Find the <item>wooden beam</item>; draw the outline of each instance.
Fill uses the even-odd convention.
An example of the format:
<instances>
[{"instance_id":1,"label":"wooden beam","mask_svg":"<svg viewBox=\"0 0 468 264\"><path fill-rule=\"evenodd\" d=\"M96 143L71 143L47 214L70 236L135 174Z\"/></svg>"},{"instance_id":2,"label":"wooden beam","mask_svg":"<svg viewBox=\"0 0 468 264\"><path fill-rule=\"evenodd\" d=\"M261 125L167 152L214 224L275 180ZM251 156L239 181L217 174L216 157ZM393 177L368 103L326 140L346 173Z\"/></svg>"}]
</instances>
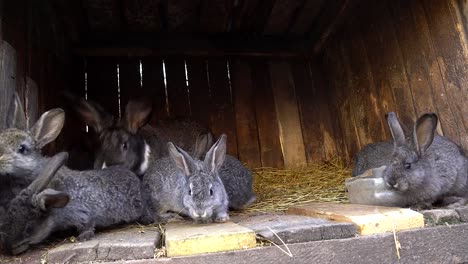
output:
<instances>
[{"instance_id":1,"label":"wooden beam","mask_svg":"<svg viewBox=\"0 0 468 264\"><path fill-rule=\"evenodd\" d=\"M89 40L85 42L94 44L77 46L74 50L75 53L82 56L117 56L140 57L181 55L186 56L199 56L212 57L235 56L262 57L295 58L305 58L306 53L305 42L302 38L257 37L248 37L240 35L230 36L201 37L197 36L190 37L170 36L158 36L149 38L143 37L135 37L131 36L123 38L119 36L118 40L127 39L132 39L124 43L120 43L112 38L102 38L94 40Z\"/></svg>"},{"instance_id":2,"label":"wooden beam","mask_svg":"<svg viewBox=\"0 0 468 264\"><path fill-rule=\"evenodd\" d=\"M468 242L468 223L463 224L416 229L407 231L397 232L395 238L393 233L388 233L369 236L362 236L346 239L336 239L293 244L288 245L291 256L273 246L244 250L184 257L127 261L126 264L149 263L193 264L218 263L264 263L268 264L275 263L292 263L296 264L307 263L345 263L354 264L379 263L383 264L390 263L468 263L468 254L466 254L466 246ZM396 250L398 241L400 245L399 256Z\"/></svg>"}]
</instances>

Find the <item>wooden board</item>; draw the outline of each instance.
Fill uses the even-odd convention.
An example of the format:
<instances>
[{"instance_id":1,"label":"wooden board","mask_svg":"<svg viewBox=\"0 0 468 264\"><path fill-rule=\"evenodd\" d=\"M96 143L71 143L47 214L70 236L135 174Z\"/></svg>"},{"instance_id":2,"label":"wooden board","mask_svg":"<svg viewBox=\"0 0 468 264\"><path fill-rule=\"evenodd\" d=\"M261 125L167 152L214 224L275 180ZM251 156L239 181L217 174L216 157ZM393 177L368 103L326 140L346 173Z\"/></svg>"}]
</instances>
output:
<instances>
[{"instance_id":1,"label":"wooden board","mask_svg":"<svg viewBox=\"0 0 468 264\"><path fill-rule=\"evenodd\" d=\"M331 107L329 95L329 88L326 82L326 71L316 63L313 62L309 62L308 67L311 75L313 88L312 89L315 100L314 104L317 104L318 112L311 116L318 119L319 123L320 133L319 137L322 141L323 148L322 153L322 159L329 160L333 158L340 157L345 158L346 146L343 141L342 130L334 123L337 122L337 118L333 114L333 108ZM307 128L303 128L303 132L308 134ZM299 91L297 91L299 98L303 98ZM307 149L307 143L305 143Z\"/></svg>"},{"instance_id":2,"label":"wooden board","mask_svg":"<svg viewBox=\"0 0 468 264\"><path fill-rule=\"evenodd\" d=\"M416 229L398 232L395 237L401 246L399 259L397 254L394 235L391 233L373 236L362 236L346 239L336 239L293 244L289 244L288 248L293 256L289 255L274 246L260 247L254 249L215 254L207 254L189 257L173 258L169 262L177 264L233 263L263 263L267 264L276 263L294 264L325 263L371 264L375 263L386 264L399 263L403 264L426 263L461 263L468 262L468 256L466 252L466 245L468 241L468 224L464 224ZM166 258L145 260L145 263L168 263ZM141 263L141 261L136 261L132 263Z\"/></svg>"},{"instance_id":3,"label":"wooden board","mask_svg":"<svg viewBox=\"0 0 468 264\"><path fill-rule=\"evenodd\" d=\"M119 2L112 0L84 0L83 4L87 12L88 18L88 24L90 28L94 31L101 32L114 32L118 31L121 27L121 18L122 14L120 13Z\"/></svg>"},{"instance_id":4,"label":"wooden board","mask_svg":"<svg viewBox=\"0 0 468 264\"><path fill-rule=\"evenodd\" d=\"M416 26L411 12L411 6L409 2L403 1L393 1L388 4L397 37L402 52L404 64L407 74L417 115L420 115L425 112L433 112L437 111L434 104L431 93L431 84L429 81L429 75L426 57L421 52L421 46L424 42L424 40Z\"/></svg>"},{"instance_id":5,"label":"wooden board","mask_svg":"<svg viewBox=\"0 0 468 264\"><path fill-rule=\"evenodd\" d=\"M322 132L317 126L322 118L322 115L325 109L321 109L319 103L326 98L318 98L318 89L323 89L326 87L317 87L313 81L308 62L291 62L291 71L293 76L301 124L303 136L304 145L307 161L310 162L321 160L325 158L324 149L324 140ZM318 75L313 77L319 78Z\"/></svg>"},{"instance_id":6,"label":"wooden board","mask_svg":"<svg viewBox=\"0 0 468 264\"><path fill-rule=\"evenodd\" d=\"M431 83L431 90L433 101L439 117L439 127L441 127L444 135L452 138L455 142L460 143L461 139L459 132L459 123L455 118L449 99L446 95L446 90L435 50L433 45L431 45L431 40L428 23L423 7L419 1L416 1L411 4L411 8L415 23L420 35L423 37L422 42L419 46L420 50L425 56L427 60L427 65L429 72L429 79Z\"/></svg>"},{"instance_id":7,"label":"wooden board","mask_svg":"<svg viewBox=\"0 0 468 264\"><path fill-rule=\"evenodd\" d=\"M28 128L33 128L31 127L35 124L39 117L39 109L38 100L39 94L38 87L35 81L30 78L31 77L26 77L26 88L24 96L24 102L25 102L24 106L26 117L26 123Z\"/></svg>"},{"instance_id":8,"label":"wooden board","mask_svg":"<svg viewBox=\"0 0 468 264\"><path fill-rule=\"evenodd\" d=\"M316 22L317 17L322 9L325 2L324 0L305 0L303 5L299 11L297 17L288 32L293 35L299 35L306 34L312 27L315 20Z\"/></svg>"},{"instance_id":9,"label":"wooden board","mask_svg":"<svg viewBox=\"0 0 468 264\"><path fill-rule=\"evenodd\" d=\"M199 23L199 11L202 0L194 0L190 1L182 0L172 0L167 2L168 16L168 28L169 32L177 32L181 33L196 30Z\"/></svg>"},{"instance_id":10,"label":"wooden board","mask_svg":"<svg viewBox=\"0 0 468 264\"><path fill-rule=\"evenodd\" d=\"M189 101L188 88L186 83L185 64L184 59L178 58L164 59L165 64L166 74L167 88L167 92L169 103L169 112L171 117L175 117L190 116L190 106Z\"/></svg>"},{"instance_id":11,"label":"wooden board","mask_svg":"<svg viewBox=\"0 0 468 264\"><path fill-rule=\"evenodd\" d=\"M125 27L129 30L135 32L149 32L156 31L161 29L161 20L159 14L159 10L160 0L125 0L121 2L121 3L125 19Z\"/></svg>"},{"instance_id":12,"label":"wooden board","mask_svg":"<svg viewBox=\"0 0 468 264\"><path fill-rule=\"evenodd\" d=\"M292 167L305 164L307 160L306 159L301 124L298 111L294 83L292 78L290 66L287 62L281 61L270 61L271 84L274 97L276 111L278 120L280 135L280 140L284 158L285 167Z\"/></svg>"},{"instance_id":13,"label":"wooden board","mask_svg":"<svg viewBox=\"0 0 468 264\"><path fill-rule=\"evenodd\" d=\"M208 83L207 63L204 58L189 58L186 60L187 66L188 75L189 83L189 96L191 108L192 117L207 126L208 126L210 122L211 102L209 81Z\"/></svg>"},{"instance_id":14,"label":"wooden board","mask_svg":"<svg viewBox=\"0 0 468 264\"><path fill-rule=\"evenodd\" d=\"M301 4L305 1L301 0L276 0L274 6L270 15L264 31L264 34L268 35L283 34L288 31L290 26L294 21L301 6Z\"/></svg>"},{"instance_id":15,"label":"wooden board","mask_svg":"<svg viewBox=\"0 0 468 264\"><path fill-rule=\"evenodd\" d=\"M108 112L116 117L119 117L118 87L117 80L117 64L114 58L87 58L86 62L87 80L87 85L88 99L92 100L100 104Z\"/></svg>"},{"instance_id":16,"label":"wooden board","mask_svg":"<svg viewBox=\"0 0 468 264\"><path fill-rule=\"evenodd\" d=\"M255 113L253 84L252 81L253 76L248 62L240 60L231 60L230 63L231 76L236 122L237 141L239 158L242 162L247 164L251 168L261 167L261 162L257 123L254 113Z\"/></svg>"},{"instance_id":17,"label":"wooden board","mask_svg":"<svg viewBox=\"0 0 468 264\"><path fill-rule=\"evenodd\" d=\"M265 60L256 60L251 62L252 76L256 77L252 79L254 87L254 98L255 112L258 129L258 134L262 166L265 167L271 167L282 168L284 165L283 155L281 147L279 132L279 126L277 120L277 116L275 108L274 99L270 81L270 74L268 64Z\"/></svg>"},{"instance_id":18,"label":"wooden board","mask_svg":"<svg viewBox=\"0 0 468 264\"><path fill-rule=\"evenodd\" d=\"M462 27L461 21L457 21L456 10L451 9L448 1L432 1L422 0L423 7L419 7L419 10L424 10L426 15L431 42L435 49L435 54L445 85L445 94L447 95L451 111L456 121L459 137L458 141L454 132L452 135L454 140L461 144L466 149L468 149L468 118L466 118L468 114L468 91L468 51L466 33L460 32ZM467 26L465 23L465 30Z\"/></svg>"},{"instance_id":19,"label":"wooden board","mask_svg":"<svg viewBox=\"0 0 468 264\"><path fill-rule=\"evenodd\" d=\"M227 61L222 59L216 60L208 60L208 68L210 89L213 107L210 116L210 127L217 138L224 133L227 135L227 153L236 157L238 157L236 127L235 116L232 98L231 94L230 81L228 77Z\"/></svg>"},{"instance_id":20,"label":"wooden board","mask_svg":"<svg viewBox=\"0 0 468 264\"><path fill-rule=\"evenodd\" d=\"M233 0L213 0L209 1L203 1L201 8L201 12L199 17L200 21L200 25L199 30L200 32L212 34L225 32L228 26L229 16L233 6L234 2Z\"/></svg>"},{"instance_id":21,"label":"wooden board","mask_svg":"<svg viewBox=\"0 0 468 264\"><path fill-rule=\"evenodd\" d=\"M152 115L150 123L153 125L157 125L159 119L167 118L169 114L166 102L166 93L165 89L163 67L162 58L155 57L153 58L146 58L142 59L142 65L143 69L142 73L143 89L149 93L152 98L153 104L153 108Z\"/></svg>"},{"instance_id":22,"label":"wooden board","mask_svg":"<svg viewBox=\"0 0 468 264\"><path fill-rule=\"evenodd\" d=\"M6 122L7 112L13 97L16 87L16 52L13 47L4 41L0 41L0 100L0 129L6 128Z\"/></svg>"},{"instance_id":23,"label":"wooden board","mask_svg":"<svg viewBox=\"0 0 468 264\"><path fill-rule=\"evenodd\" d=\"M140 66L139 59L133 58L134 59L123 58L119 58L117 62L119 70L119 78L120 98L120 102L122 114L124 113L127 104L129 100L134 99L139 96L143 96L142 91L141 79L140 72Z\"/></svg>"},{"instance_id":24,"label":"wooden board","mask_svg":"<svg viewBox=\"0 0 468 264\"><path fill-rule=\"evenodd\" d=\"M349 49L350 65L353 89L351 91L353 94L355 111L354 116L360 141L361 147L372 142L381 141L386 139L385 131L386 122L384 118L385 114L380 107L382 101L375 87L366 49L365 49L361 34L357 31L351 41L347 43Z\"/></svg>"}]
</instances>

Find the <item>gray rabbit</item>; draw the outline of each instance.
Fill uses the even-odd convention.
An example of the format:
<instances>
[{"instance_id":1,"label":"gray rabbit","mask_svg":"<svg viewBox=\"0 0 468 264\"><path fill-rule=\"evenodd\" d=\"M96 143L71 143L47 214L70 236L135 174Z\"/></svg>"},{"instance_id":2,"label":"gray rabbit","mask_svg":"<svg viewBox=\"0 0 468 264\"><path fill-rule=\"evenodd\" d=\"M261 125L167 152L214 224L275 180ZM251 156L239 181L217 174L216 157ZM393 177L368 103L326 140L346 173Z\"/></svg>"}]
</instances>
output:
<instances>
[{"instance_id":1,"label":"gray rabbit","mask_svg":"<svg viewBox=\"0 0 468 264\"><path fill-rule=\"evenodd\" d=\"M386 164L391 159L393 151L393 143L392 139L387 141L383 141L372 143L366 145L355 155L353 164L354 165L352 172L353 177L363 174L367 170L380 167ZM408 129L402 125L402 128L407 135ZM387 118L388 114L384 117Z\"/></svg>"},{"instance_id":2,"label":"gray rabbit","mask_svg":"<svg viewBox=\"0 0 468 264\"><path fill-rule=\"evenodd\" d=\"M118 164L122 164L133 171L140 176L144 174L148 168L150 161L150 157L154 160L168 155L166 144L171 141L183 148L196 157L201 157L206 152L213 142L208 143L201 153L194 153L196 139L201 135L211 135L210 130L197 122L187 118L169 119L160 121L157 127L146 125L153 107L148 101L142 100L131 100L127 103L124 114L121 120L113 120L112 116L104 111L104 109L95 102L85 100L68 93L65 93L66 98L74 104L77 111L86 123L90 125L96 132L99 136L100 146L96 153L94 165L95 169Z\"/></svg>"},{"instance_id":3,"label":"gray rabbit","mask_svg":"<svg viewBox=\"0 0 468 264\"><path fill-rule=\"evenodd\" d=\"M0 208L4 207L12 199L23 189L29 185L33 179L27 175L18 175L12 174L0 173ZM5 130L0 131L0 142L6 139L2 135L1 133L7 129L16 128L22 130L26 129L26 119L23 106L19 95L15 92L13 99L10 104L7 113L6 120L6 124L4 124ZM5 157L1 155L1 150L2 148L0 144L0 165Z\"/></svg>"},{"instance_id":4,"label":"gray rabbit","mask_svg":"<svg viewBox=\"0 0 468 264\"><path fill-rule=\"evenodd\" d=\"M170 142L168 144L169 157L165 157L157 160L154 165L149 168L147 173L143 176L143 185L145 192L150 195L150 204L154 214L154 218L156 222L160 222L167 221L171 216L170 212L190 217L198 222L224 222L229 219L228 210L228 197L224 186L219 175L219 171L225 160L226 148L226 136L222 135L214 145L208 151L203 161L192 158L188 153Z\"/></svg>"},{"instance_id":5,"label":"gray rabbit","mask_svg":"<svg viewBox=\"0 0 468 264\"><path fill-rule=\"evenodd\" d=\"M430 208L436 202L440 202L444 206L455 207L465 204L468 194L468 161L458 146L447 138L435 134L438 119L436 114L430 113L423 114L415 123L411 140L406 138L402 128L394 112L390 112L386 118L392 134L394 146L392 155L383 174L384 182L404 198L401 206L408 206L419 209Z\"/></svg>"},{"instance_id":6,"label":"gray rabbit","mask_svg":"<svg viewBox=\"0 0 468 264\"><path fill-rule=\"evenodd\" d=\"M14 200L9 203L5 219L0 220L3 225L23 229L24 233L17 230L19 238L9 237L7 242L14 248L14 253L26 250L29 245L38 243L48 236L52 231L74 228L79 232L78 239L85 240L93 237L95 227L107 227L115 224L132 222L140 219L145 208L141 193L141 186L138 177L132 172L121 166L113 166L103 170L85 171L73 171L64 166L57 171L54 179L48 184L47 189L27 188L19 193ZM36 177L44 169L49 159L41 155L40 150L43 146L56 138L62 128L64 120L64 112L60 109L54 109L44 113L30 131L26 131L15 129L7 129L0 134L0 174L27 179L31 182L42 181ZM64 201L58 204L64 208L45 207L37 208L37 198L31 199L44 193L59 194L60 199L67 195L70 200L67 205ZM30 210L28 216L23 221L17 222L18 226L8 224L13 220L16 213L20 213L24 210Z\"/></svg>"},{"instance_id":7,"label":"gray rabbit","mask_svg":"<svg viewBox=\"0 0 468 264\"><path fill-rule=\"evenodd\" d=\"M226 154L224 163L219 170L219 176L222 181L228 196L229 204L229 208L236 210L241 210L253 203L256 199L256 196L253 190L253 179L252 172L233 156ZM211 138L207 138L212 135L202 135L197 138L195 153L203 153L209 143L215 141Z\"/></svg>"}]
</instances>

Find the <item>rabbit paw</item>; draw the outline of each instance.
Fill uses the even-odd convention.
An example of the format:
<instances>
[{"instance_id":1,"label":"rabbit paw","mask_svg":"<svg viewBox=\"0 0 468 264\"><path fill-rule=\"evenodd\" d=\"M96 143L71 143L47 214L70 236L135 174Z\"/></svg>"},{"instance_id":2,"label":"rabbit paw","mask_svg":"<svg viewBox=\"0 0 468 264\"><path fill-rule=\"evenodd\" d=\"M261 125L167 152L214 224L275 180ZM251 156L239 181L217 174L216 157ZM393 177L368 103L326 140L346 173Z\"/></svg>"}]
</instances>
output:
<instances>
[{"instance_id":1,"label":"rabbit paw","mask_svg":"<svg viewBox=\"0 0 468 264\"><path fill-rule=\"evenodd\" d=\"M215 217L214 222L219 223L223 223L229 220L229 217L227 213L221 213L223 214L219 214Z\"/></svg>"},{"instance_id":2,"label":"rabbit paw","mask_svg":"<svg viewBox=\"0 0 468 264\"><path fill-rule=\"evenodd\" d=\"M86 241L92 239L94 236L95 235L93 230L84 230L86 231L81 232L77 238L78 241Z\"/></svg>"},{"instance_id":3,"label":"rabbit paw","mask_svg":"<svg viewBox=\"0 0 468 264\"><path fill-rule=\"evenodd\" d=\"M449 196L451 197L446 197L442 199L442 205L448 208L453 209L462 206L464 206L466 203L467 202L465 198L453 196Z\"/></svg>"}]
</instances>

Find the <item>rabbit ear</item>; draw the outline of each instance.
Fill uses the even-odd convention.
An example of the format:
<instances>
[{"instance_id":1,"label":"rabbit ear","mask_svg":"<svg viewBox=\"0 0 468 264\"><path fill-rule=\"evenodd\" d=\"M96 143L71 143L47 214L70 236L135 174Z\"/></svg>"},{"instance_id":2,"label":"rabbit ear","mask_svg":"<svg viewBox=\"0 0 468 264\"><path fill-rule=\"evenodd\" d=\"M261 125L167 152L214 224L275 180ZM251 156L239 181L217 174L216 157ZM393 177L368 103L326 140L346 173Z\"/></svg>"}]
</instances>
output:
<instances>
[{"instance_id":1,"label":"rabbit ear","mask_svg":"<svg viewBox=\"0 0 468 264\"><path fill-rule=\"evenodd\" d=\"M73 104L76 111L80 116L83 120L86 123L94 129L99 135L102 131L106 128L112 125L112 116L103 109L100 105L95 102L77 96L67 91L63 92L64 97Z\"/></svg>"},{"instance_id":2,"label":"rabbit ear","mask_svg":"<svg viewBox=\"0 0 468 264\"><path fill-rule=\"evenodd\" d=\"M438 119L436 114L432 113L426 113L419 118L415 124L413 134L413 138L414 142L417 152L420 156L424 154L427 149L432 143L434 138L434 134L437 126Z\"/></svg>"},{"instance_id":3,"label":"rabbit ear","mask_svg":"<svg viewBox=\"0 0 468 264\"><path fill-rule=\"evenodd\" d=\"M16 128L21 130L25 130L26 128L26 116L24 111L23 104L19 95L16 91L14 95L13 94L13 99L8 110L8 113L6 123L6 127L9 128Z\"/></svg>"},{"instance_id":4,"label":"rabbit ear","mask_svg":"<svg viewBox=\"0 0 468 264\"><path fill-rule=\"evenodd\" d=\"M213 172L221 167L224 162L226 153L226 135L222 134L215 144L211 147L207 154L206 154L204 162L211 172Z\"/></svg>"},{"instance_id":5,"label":"rabbit ear","mask_svg":"<svg viewBox=\"0 0 468 264\"><path fill-rule=\"evenodd\" d=\"M51 189L45 189L45 190L36 195L36 196L33 200L33 205L40 208L41 210L46 211L52 208L61 208L65 207L68 203L70 199L69 195L67 193L58 191Z\"/></svg>"},{"instance_id":6,"label":"rabbit ear","mask_svg":"<svg viewBox=\"0 0 468 264\"><path fill-rule=\"evenodd\" d=\"M200 160L206 153L213 144L214 139L212 133L209 131L205 133L202 133L197 137L196 144L194 152L194 158Z\"/></svg>"},{"instance_id":7,"label":"rabbit ear","mask_svg":"<svg viewBox=\"0 0 468 264\"><path fill-rule=\"evenodd\" d=\"M168 142L167 145L169 153L170 156L175 163L178 168L183 171L186 176L187 176L191 175L195 167L194 162L190 155L180 148L176 146L171 142Z\"/></svg>"},{"instance_id":8,"label":"rabbit ear","mask_svg":"<svg viewBox=\"0 0 468 264\"><path fill-rule=\"evenodd\" d=\"M27 188L33 192L33 193L37 193L45 189L50 182L55 176L57 171L65 164L69 156L67 152L60 152L49 159L45 166L38 176Z\"/></svg>"},{"instance_id":9,"label":"rabbit ear","mask_svg":"<svg viewBox=\"0 0 468 264\"><path fill-rule=\"evenodd\" d=\"M394 141L394 145L397 146L401 146L406 145L406 142L404 133L402 128L394 112L391 112L387 114L387 122L390 128L391 133Z\"/></svg>"},{"instance_id":10,"label":"rabbit ear","mask_svg":"<svg viewBox=\"0 0 468 264\"><path fill-rule=\"evenodd\" d=\"M138 130L148 122L149 116L152 110L152 106L150 100L130 100L126 106L124 117L124 124L128 131L134 134L138 132Z\"/></svg>"},{"instance_id":11,"label":"rabbit ear","mask_svg":"<svg viewBox=\"0 0 468 264\"><path fill-rule=\"evenodd\" d=\"M58 108L47 111L43 114L32 128L31 132L37 143L39 149L55 139L59 134L64 124L65 114L63 110Z\"/></svg>"}]
</instances>

